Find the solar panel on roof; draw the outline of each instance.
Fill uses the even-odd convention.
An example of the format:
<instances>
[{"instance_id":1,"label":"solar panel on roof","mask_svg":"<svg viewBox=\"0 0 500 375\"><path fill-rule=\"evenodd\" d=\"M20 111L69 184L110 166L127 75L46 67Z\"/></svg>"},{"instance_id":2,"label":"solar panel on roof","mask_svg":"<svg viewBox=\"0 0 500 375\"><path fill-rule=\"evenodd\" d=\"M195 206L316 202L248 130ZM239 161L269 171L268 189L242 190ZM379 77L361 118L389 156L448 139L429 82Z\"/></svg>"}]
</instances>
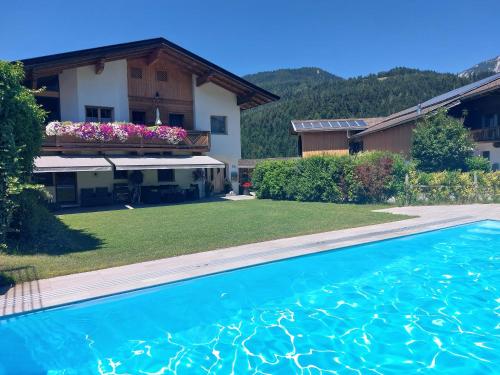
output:
<instances>
[{"instance_id":1,"label":"solar panel on roof","mask_svg":"<svg viewBox=\"0 0 500 375\"><path fill-rule=\"evenodd\" d=\"M341 129L358 128L362 128L368 126L364 120L318 120L315 121L292 122L295 128L304 130L311 129L316 130L327 129Z\"/></svg>"},{"instance_id":2,"label":"solar panel on roof","mask_svg":"<svg viewBox=\"0 0 500 375\"><path fill-rule=\"evenodd\" d=\"M487 84L499 78L500 78L500 73L494 75L461 87L448 92L430 99L422 103L422 108L425 108L453 98L464 94L477 88Z\"/></svg>"}]
</instances>

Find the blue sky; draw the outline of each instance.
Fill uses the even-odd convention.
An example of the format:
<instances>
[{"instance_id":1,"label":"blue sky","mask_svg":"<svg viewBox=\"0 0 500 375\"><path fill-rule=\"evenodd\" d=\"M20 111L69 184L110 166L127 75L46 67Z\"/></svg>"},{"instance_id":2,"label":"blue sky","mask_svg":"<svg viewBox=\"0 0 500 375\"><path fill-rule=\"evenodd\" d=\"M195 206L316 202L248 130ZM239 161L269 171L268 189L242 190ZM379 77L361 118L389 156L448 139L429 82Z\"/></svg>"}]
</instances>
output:
<instances>
[{"instance_id":1,"label":"blue sky","mask_svg":"<svg viewBox=\"0 0 500 375\"><path fill-rule=\"evenodd\" d=\"M0 16L0 59L11 60L162 36L239 75L261 71L308 66L317 66L340 76L348 77L373 73L397 66L405 66L447 72L459 72L481 61L500 55L500 40L498 30L500 19L500 0L368 0L360 1L308 0L268 1L212 0L101 1L23 0L2 2Z\"/></svg>"}]
</instances>

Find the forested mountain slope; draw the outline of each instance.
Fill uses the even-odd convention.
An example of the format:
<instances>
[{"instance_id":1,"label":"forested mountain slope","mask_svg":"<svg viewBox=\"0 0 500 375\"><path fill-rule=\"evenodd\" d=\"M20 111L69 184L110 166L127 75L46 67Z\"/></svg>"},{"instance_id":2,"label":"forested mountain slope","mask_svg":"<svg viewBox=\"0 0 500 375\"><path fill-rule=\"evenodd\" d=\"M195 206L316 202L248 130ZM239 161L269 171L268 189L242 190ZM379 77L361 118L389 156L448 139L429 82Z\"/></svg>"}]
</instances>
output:
<instances>
[{"instance_id":1,"label":"forested mountain slope","mask_svg":"<svg viewBox=\"0 0 500 375\"><path fill-rule=\"evenodd\" d=\"M242 112L242 158L256 158L286 156L294 156L297 152L296 137L289 134L289 126L292 119L336 118L353 117L375 117L388 115L470 82L470 78L449 74L405 68L396 68L386 72L348 79L344 79L317 68L302 68L298 69L286 69L249 75L244 78L280 96L280 101Z\"/></svg>"}]
</instances>

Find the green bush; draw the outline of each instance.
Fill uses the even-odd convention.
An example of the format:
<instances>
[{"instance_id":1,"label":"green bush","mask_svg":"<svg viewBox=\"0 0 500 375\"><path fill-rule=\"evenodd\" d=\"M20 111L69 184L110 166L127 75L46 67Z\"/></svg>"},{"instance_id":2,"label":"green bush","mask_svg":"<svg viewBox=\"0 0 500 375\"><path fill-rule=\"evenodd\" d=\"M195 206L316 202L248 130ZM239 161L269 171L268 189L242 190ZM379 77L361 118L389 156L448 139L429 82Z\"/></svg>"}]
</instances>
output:
<instances>
[{"instance_id":1,"label":"green bush","mask_svg":"<svg viewBox=\"0 0 500 375\"><path fill-rule=\"evenodd\" d=\"M416 163L419 170L426 172L437 172L445 170L466 170L467 166L466 161L472 156L474 145L470 132L465 126L464 128L462 121L447 115L446 110L442 109L425 117L422 121L419 122L413 132L413 137L411 151L412 156Z\"/></svg>"},{"instance_id":2,"label":"green bush","mask_svg":"<svg viewBox=\"0 0 500 375\"><path fill-rule=\"evenodd\" d=\"M499 200L500 188L500 172L485 172L481 171L471 172L449 171L429 173L417 171L414 164L406 161L399 155L386 152L371 152L347 156L318 156L292 160L264 161L258 164L253 174L253 183L258 198L284 200L313 201L340 203L347 202L363 203L374 202L385 202L391 197L401 204L467 203L472 202L495 202ZM408 174L408 185L404 182Z\"/></svg>"},{"instance_id":3,"label":"green bush","mask_svg":"<svg viewBox=\"0 0 500 375\"><path fill-rule=\"evenodd\" d=\"M6 247L5 240L10 227L14 207L13 196L19 192L22 184L27 182L33 165L33 160L40 150L42 139L41 126L44 120L45 113L37 103L32 92L22 85L24 78L24 70L20 63L15 64L5 61L0 61L0 251Z\"/></svg>"},{"instance_id":4,"label":"green bush","mask_svg":"<svg viewBox=\"0 0 500 375\"><path fill-rule=\"evenodd\" d=\"M489 160L481 156L475 156L468 158L466 161L466 165L467 171L482 171L487 172L491 171L491 164Z\"/></svg>"},{"instance_id":5,"label":"green bush","mask_svg":"<svg viewBox=\"0 0 500 375\"><path fill-rule=\"evenodd\" d=\"M47 226L54 220L54 216L47 208L48 201L50 197L48 193L42 185L25 185L18 194L13 196L14 208L11 225L12 233L16 238L17 241L21 241L27 243L32 243L37 241L39 237L43 237Z\"/></svg>"},{"instance_id":6,"label":"green bush","mask_svg":"<svg viewBox=\"0 0 500 375\"><path fill-rule=\"evenodd\" d=\"M404 186L404 179L409 167L401 156L385 152L372 152L358 154L354 156L318 156L306 158L289 160L265 161L258 164L253 174L253 183L258 198L285 200L336 202L381 202L394 195Z\"/></svg>"},{"instance_id":7,"label":"green bush","mask_svg":"<svg viewBox=\"0 0 500 375\"><path fill-rule=\"evenodd\" d=\"M409 184L402 195L398 194L398 200L403 203L410 204L426 204L449 203L496 202L500 201L500 172L469 172L447 171L431 173L419 172L413 171L410 175L410 179ZM474 175L476 175L476 183L474 180Z\"/></svg>"}]
</instances>

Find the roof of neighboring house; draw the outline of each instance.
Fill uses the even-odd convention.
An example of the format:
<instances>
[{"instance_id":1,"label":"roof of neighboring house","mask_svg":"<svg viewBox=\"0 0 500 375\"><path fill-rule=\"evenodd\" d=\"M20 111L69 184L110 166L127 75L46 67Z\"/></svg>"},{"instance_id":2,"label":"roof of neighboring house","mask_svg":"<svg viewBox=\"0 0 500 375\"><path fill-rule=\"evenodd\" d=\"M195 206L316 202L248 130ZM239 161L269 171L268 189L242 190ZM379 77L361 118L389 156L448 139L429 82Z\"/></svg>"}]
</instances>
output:
<instances>
[{"instance_id":1,"label":"roof of neighboring house","mask_svg":"<svg viewBox=\"0 0 500 375\"><path fill-rule=\"evenodd\" d=\"M297 133L308 132L340 131L353 130L364 130L383 120L381 116L376 118L359 118L337 119L300 120L292 120L291 123L293 132Z\"/></svg>"},{"instance_id":2,"label":"roof of neighboring house","mask_svg":"<svg viewBox=\"0 0 500 375\"><path fill-rule=\"evenodd\" d=\"M365 135L380 131L416 120L440 108L450 108L460 104L462 102L477 96L482 95L494 90L500 89L500 73L450 91L430 99L422 103L391 115L384 118L380 121L362 132L353 135L354 138L361 137Z\"/></svg>"},{"instance_id":3,"label":"roof of neighboring house","mask_svg":"<svg viewBox=\"0 0 500 375\"><path fill-rule=\"evenodd\" d=\"M270 102L278 100L278 96L253 84L213 63L163 38L150 39L81 50L38 57L21 60L29 77L56 74L65 69L94 64L102 64L107 61L111 61L125 58L146 57L152 61L162 54L172 58L189 69L192 73L197 75L200 83L211 82L235 93L238 97L238 104L242 109L246 109Z\"/></svg>"}]
</instances>

